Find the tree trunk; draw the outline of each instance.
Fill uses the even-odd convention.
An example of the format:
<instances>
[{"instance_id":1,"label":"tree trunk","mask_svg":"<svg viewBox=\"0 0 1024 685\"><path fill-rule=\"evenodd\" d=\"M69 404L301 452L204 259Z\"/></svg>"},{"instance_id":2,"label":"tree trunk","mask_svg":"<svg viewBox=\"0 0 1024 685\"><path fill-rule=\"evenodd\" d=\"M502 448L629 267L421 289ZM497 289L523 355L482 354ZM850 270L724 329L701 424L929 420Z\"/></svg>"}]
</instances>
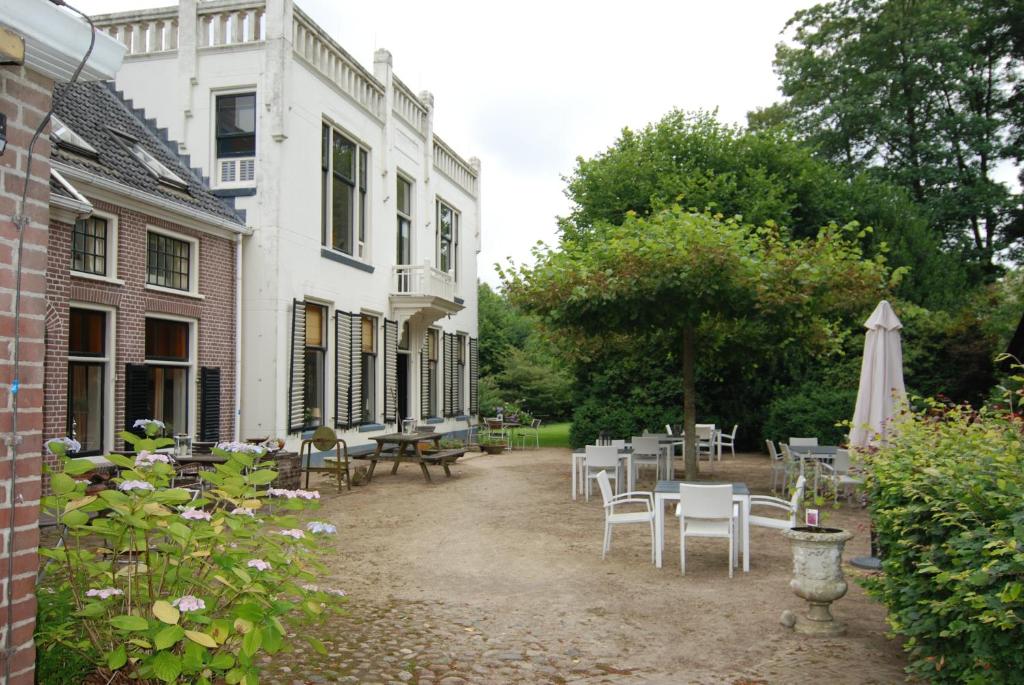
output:
<instances>
[{"instance_id":1,"label":"tree trunk","mask_svg":"<svg viewBox=\"0 0 1024 685\"><path fill-rule=\"evenodd\" d=\"M684 396L683 409L685 438L684 443L685 476L687 480L695 480L698 475L697 443L695 401L695 357L694 344L695 330L693 326L688 325L683 328L683 388Z\"/></svg>"}]
</instances>

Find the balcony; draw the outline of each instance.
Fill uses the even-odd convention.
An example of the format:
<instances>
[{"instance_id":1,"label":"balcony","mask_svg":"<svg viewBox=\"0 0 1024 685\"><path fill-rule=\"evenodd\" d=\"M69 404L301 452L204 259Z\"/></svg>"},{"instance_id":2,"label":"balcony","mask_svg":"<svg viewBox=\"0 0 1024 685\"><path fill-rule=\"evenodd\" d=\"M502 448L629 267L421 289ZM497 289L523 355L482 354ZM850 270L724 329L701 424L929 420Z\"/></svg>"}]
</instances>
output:
<instances>
[{"instance_id":1,"label":"balcony","mask_svg":"<svg viewBox=\"0 0 1024 685\"><path fill-rule=\"evenodd\" d=\"M401 326L406 320L424 326L428 326L439 319L459 312L465 307L455 296L456 284L452 276L435 268L428 263L420 265L397 265L393 267L393 288L390 298L393 314Z\"/></svg>"}]
</instances>

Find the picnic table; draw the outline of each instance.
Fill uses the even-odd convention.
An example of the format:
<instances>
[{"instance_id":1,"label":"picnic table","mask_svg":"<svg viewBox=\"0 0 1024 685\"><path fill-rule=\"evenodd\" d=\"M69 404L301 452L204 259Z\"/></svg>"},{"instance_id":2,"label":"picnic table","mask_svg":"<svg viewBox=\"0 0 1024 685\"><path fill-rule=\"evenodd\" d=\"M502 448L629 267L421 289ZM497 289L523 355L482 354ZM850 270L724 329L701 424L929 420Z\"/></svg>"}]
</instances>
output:
<instances>
[{"instance_id":1,"label":"picnic table","mask_svg":"<svg viewBox=\"0 0 1024 685\"><path fill-rule=\"evenodd\" d=\"M440 450L440 442L444 435L432 432L416 432L412 433L393 433L371 438L378 444L373 454L357 456L353 458L370 460L370 465L366 478L367 483L371 482L376 465L380 461L393 461L392 475L396 473L399 465L404 462L417 463L421 468L426 482L432 482L427 465L441 465L447 477L451 476L449 466L466 453L464 448ZM421 447L421 442L433 442L436 450L424 454Z\"/></svg>"}]
</instances>

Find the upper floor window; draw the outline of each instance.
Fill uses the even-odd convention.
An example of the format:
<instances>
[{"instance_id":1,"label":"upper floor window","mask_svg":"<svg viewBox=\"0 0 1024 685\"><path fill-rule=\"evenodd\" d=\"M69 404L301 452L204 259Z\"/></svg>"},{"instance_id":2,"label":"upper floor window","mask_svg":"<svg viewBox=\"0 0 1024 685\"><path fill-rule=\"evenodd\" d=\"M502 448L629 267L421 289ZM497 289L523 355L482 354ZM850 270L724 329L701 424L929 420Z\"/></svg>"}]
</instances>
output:
<instances>
[{"instance_id":1,"label":"upper floor window","mask_svg":"<svg viewBox=\"0 0 1024 685\"><path fill-rule=\"evenodd\" d=\"M176 290L187 291L192 290L193 263L194 255L192 242L150 231L147 240L147 284Z\"/></svg>"},{"instance_id":2,"label":"upper floor window","mask_svg":"<svg viewBox=\"0 0 1024 685\"><path fill-rule=\"evenodd\" d=\"M220 95L216 96L216 120L215 124L218 183L222 185L231 184L251 183L254 179L256 137L255 133L256 121L256 101L254 92L234 94Z\"/></svg>"},{"instance_id":3,"label":"upper floor window","mask_svg":"<svg viewBox=\"0 0 1024 685\"><path fill-rule=\"evenodd\" d=\"M322 130L322 243L345 254L366 258L367 183L368 151L329 126L324 124Z\"/></svg>"},{"instance_id":4,"label":"upper floor window","mask_svg":"<svg viewBox=\"0 0 1024 685\"><path fill-rule=\"evenodd\" d=\"M412 214L412 183L399 175L397 179L397 247L396 264L402 265L411 264L411 236Z\"/></svg>"},{"instance_id":5,"label":"upper floor window","mask_svg":"<svg viewBox=\"0 0 1024 685\"><path fill-rule=\"evenodd\" d=\"M104 218L94 216L86 219L80 219L76 221L72 232L71 265L71 270L102 276L108 276L107 258L108 250L108 221Z\"/></svg>"},{"instance_id":6,"label":"upper floor window","mask_svg":"<svg viewBox=\"0 0 1024 685\"><path fill-rule=\"evenodd\" d=\"M451 273L456 279L458 276L457 262L460 215L456 210L441 200L437 200L436 234L437 238L437 263L440 270L446 273Z\"/></svg>"}]
</instances>

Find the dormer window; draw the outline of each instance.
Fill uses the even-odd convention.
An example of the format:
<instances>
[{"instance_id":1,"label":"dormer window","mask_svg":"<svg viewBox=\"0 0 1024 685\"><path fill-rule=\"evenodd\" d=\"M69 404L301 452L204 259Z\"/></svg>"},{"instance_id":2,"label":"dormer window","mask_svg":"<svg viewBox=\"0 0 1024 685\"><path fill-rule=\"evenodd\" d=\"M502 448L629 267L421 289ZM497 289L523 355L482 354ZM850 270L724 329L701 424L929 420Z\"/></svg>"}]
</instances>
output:
<instances>
[{"instance_id":1,"label":"dormer window","mask_svg":"<svg viewBox=\"0 0 1024 685\"><path fill-rule=\"evenodd\" d=\"M255 179L256 115L256 102L254 93L216 95L216 120L215 124L217 168L217 185L222 186L251 185Z\"/></svg>"},{"instance_id":2,"label":"dormer window","mask_svg":"<svg viewBox=\"0 0 1024 685\"><path fill-rule=\"evenodd\" d=\"M172 171L155 157L142 147L138 139L124 132L114 129L110 129L118 139L146 169L149 173L161 183L181 191L188 192L188 185L183 179Z\"/></svg>"},{"instance_id":3,"label":"dormer window","mask_svg":"<svg viewBox=\"0 0 1024 685\"><path fill-rule=\"evenodd\" d=\"M98 158L98 153L96 149L64 123L55 115L51 115L51 136L58 146L72 152L94 158Z\"/></svg>"}]
</instances>

